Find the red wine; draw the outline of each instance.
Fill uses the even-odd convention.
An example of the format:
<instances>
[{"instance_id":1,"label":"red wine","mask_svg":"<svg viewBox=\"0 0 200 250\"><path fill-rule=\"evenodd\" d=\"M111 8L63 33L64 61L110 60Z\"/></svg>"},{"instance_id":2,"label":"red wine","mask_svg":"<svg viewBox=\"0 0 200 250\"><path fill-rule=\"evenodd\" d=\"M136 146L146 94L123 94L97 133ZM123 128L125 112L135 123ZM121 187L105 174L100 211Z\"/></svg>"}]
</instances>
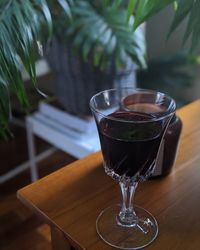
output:
<instances>
[{"instance_id":1,"label":"red wine","mask_svg":"<svg viewBox=\"0 0 200 250\"><path fill-rule=\"evenodd\" d=\"M106 167L113 171L120 176L133 177L135 174L144 175L152 164L154 164L157 154L161 138L162 130L162 122L155 121L155 117L153 115L137 112L132 111L128 112L122 111L118 111L111 114L106 118L103 118L100 122L98 128L99 132L102 151Z\"/></svg>"}]
</instances>

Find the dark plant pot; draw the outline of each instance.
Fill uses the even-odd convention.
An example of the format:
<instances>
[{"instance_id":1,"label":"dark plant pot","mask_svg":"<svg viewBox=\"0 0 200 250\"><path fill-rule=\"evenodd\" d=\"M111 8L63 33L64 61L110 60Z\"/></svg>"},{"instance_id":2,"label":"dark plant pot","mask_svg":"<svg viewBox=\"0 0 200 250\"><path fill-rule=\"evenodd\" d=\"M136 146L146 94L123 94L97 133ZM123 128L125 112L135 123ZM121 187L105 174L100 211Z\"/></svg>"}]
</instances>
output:
<instances>
[{"instance_id":1,"label":"dark plant pot","mask_svg":"<svg viewBox=\"0 0 200 250\"><path fill-rule=\"evenodd\" d=\"M130 59L127 59L127 65L123 70L117 71L112 61L110 63L106 70L102 71L98 67L94 67L94 66L81 60L79 56L75 56L70 46L63 43L58 42L54 39L46 54L47 59L52 70L56 73L55 94L58 100L62 106L66 111L76 115L82 116L86 116L90 114L89 101L92 96L96 93L103 90L117 87L117 85L121 85L126 86L131 83L133 87L135 83L135 66Z\"/></svg>"}]
</instances>

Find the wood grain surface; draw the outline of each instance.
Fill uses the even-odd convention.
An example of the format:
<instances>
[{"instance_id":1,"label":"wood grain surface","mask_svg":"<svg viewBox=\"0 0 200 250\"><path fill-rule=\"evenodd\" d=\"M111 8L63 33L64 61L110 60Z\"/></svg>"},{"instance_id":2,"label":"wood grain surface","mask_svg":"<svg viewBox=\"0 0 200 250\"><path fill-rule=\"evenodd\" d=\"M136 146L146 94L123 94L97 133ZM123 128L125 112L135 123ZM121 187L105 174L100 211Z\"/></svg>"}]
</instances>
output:
<instances>
[{"instance_id":1,"label":"wood grain surface","mask_svg":"<svg viewBox=\"0 0 200 250\"><path fill-rule=\"evenodd\" d=\"M98 152L64 167L61 169L18 191L18 198L27 206L47 222L54 230L54 234L53 241L59 240L62 241L61 236L56 239L55 228L61 231L63 238L63 242L67 240L75 249L104 250L114 249L106 244L97 236L95 225L97 217L101 210L114 203L119 203L120 199L120 195L118 184L105 174L102 164L102 157L100 152ZM169 250L195 250L200 249L200 239L199 235L200 231L200 101L198 100L177 111L183 122L183 127L177 159L175 165L171 174L166 177L152 180L140 184L136 193L135 203L151 212L157 219L159 227L159 234L156 240L149 246L145 249L154 250L162 249Z\"/></svg>"}]
</instances>

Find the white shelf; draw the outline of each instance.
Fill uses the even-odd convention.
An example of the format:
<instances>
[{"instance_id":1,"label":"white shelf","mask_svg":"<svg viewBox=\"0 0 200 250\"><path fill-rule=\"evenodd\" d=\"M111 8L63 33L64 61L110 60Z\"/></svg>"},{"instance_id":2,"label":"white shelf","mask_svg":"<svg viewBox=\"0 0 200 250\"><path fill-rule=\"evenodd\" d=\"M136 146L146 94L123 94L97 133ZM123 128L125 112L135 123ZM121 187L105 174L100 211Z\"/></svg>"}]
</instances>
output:
<instances>
[{"instance_id":1,"label":"white shelf","mask_svg":"<svg viewBox=\"0 0 200 250\"><path fill-rule=\"evenodd\" d=\"M72 135L70 135L70 131L69 128L67 132L59 128L58 124L56 124L56 121L50 120L50 122L48 122L48 118L44 116L43 116L46 121L38 119L37 114L38 113L36 113L32 115L27 117L27 120L29 124L31 124L32 128L31 128L33 133L51 144L67 153L68 153L72 155L77 158L81 158L88 155L89 154L98 151L100 148L99 140L98 136L97 131L94 132L89 134L89 133L84 134L80 132L80 136L78 139L78 135L73 137L74 131L72 131Z\"/></svg>"},{"instance_id":2,"label":"white shelf","mask_svg":"<svg viewBox=\"0 0 200 250\"><path fill-rule=\"evenodd\" d=\"M67 153L68 153L77 158L81 158L86 156L99 150L100 150L100 146L98 134L97 129L92 132L88 133L78 132L74 130L70 130L70 128L58 123L57 121L50 119L46 116L40 113L41 112L36 112L26 118L27 138L28 142L29 160L31 169L31 173L32 181L34 181L38 179L35 150L34 135L36 135L51 144L55 147L62 150ZM73 127L71 123L69 127Z\"/></svg>"}]
</instances>

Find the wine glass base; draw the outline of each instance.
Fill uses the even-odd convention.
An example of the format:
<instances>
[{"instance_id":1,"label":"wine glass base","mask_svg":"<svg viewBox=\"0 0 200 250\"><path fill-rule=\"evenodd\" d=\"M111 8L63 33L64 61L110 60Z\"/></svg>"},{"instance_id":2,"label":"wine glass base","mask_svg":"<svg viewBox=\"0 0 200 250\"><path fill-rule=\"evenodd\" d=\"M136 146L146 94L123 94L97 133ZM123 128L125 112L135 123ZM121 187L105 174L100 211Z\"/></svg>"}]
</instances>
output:
<instances>
[{"instance_id":1,"label":"wine glass base","mask_svg":"<svg viewBox=\"0 0 200 250\"><path fill-rule=\"evenodd\" d=\"M138 222L132 226L123 226L118 223L117 217L119 213L120 209L120 205L114 205L107 208L101 212L97 219L96 225L97 231L101 239L105 241L108 244L116 248L123 249L140 249L148 245L155 239L158 234L158 227L157 223L155 219L149 212L142 208L134 205L135 212L138 218Z\"/></svg>"}]
</instances>

